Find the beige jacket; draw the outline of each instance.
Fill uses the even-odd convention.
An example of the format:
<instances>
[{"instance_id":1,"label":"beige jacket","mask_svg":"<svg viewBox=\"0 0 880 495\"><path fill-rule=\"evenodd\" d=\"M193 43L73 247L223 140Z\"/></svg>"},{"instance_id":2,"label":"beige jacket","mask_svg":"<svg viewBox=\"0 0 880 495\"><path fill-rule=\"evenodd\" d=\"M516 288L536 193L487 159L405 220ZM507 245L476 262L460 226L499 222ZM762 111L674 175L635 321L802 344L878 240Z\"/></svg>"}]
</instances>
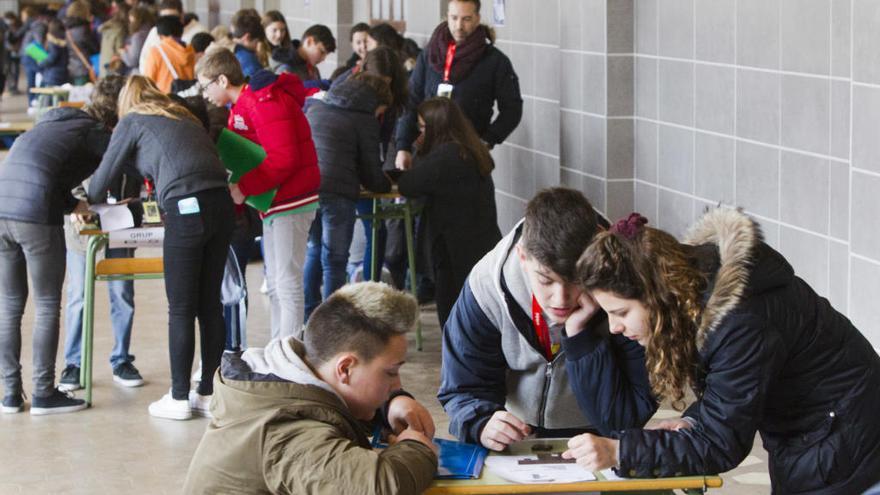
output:
<instances>
[{"instance_id":1,"label":"beige jacket","mask_svg":"<svg viewBox=\"0 0 880 495\"><path fill-rule=\"evenodd\" d=\"M248 494L324 494L328 495L419 494L430 485L437 467L437 458L429 448L415 441L404 441L381 451L371 449L366 435L368 427L353 417L340 397L325 383L319 380L300 357L303 352L301 342L291 338L274 340L264 349L250 349L241 355L227 353L214 380L214 398L210 408L214 417L193 457L184 487L185 494L216 494L225 493Z\"/></svg>"}]
</instances>

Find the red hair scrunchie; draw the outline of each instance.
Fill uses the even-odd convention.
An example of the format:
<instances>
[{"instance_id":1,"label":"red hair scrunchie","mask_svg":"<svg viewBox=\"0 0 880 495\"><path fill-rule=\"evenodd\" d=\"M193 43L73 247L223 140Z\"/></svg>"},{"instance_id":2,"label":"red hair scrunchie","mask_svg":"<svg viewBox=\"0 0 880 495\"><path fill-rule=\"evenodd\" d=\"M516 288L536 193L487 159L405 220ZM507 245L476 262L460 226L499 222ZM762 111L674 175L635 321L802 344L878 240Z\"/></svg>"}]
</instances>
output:
<instances>
[{"instance_id":1,"label":"red hair scrunchie","mask_svg":"<svg viewBox=\"0 0 880 495\"><path fill-rule=\"evenodd\" d=\"M648 219L636 212L632 212L627 218L620 220L613 225L610 230L613 233L628 240L633 240L637 234L641 231L644 225L648 223Z\"/></svg>"}]
</instances>

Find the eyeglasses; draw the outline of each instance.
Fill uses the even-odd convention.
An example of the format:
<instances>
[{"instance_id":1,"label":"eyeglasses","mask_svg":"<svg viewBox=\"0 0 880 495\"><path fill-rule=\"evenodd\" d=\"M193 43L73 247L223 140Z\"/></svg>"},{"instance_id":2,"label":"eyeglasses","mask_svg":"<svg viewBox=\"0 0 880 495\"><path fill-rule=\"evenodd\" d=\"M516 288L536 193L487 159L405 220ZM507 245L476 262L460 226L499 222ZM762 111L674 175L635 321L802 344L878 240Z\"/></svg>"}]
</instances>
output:
<instances>
[{"instance_id":1,"label":"eyeglasses","mask_svg":"<svg viewBox=\"0 0 880 495\"><path fill-rule=\"evenodd\" d=\"M198 83L197 87L198 85L199 94L204 94L207 90L210 85L216 83L218 79L219 78L215 78L205 84Z\"/></svg>"}]
</instances>

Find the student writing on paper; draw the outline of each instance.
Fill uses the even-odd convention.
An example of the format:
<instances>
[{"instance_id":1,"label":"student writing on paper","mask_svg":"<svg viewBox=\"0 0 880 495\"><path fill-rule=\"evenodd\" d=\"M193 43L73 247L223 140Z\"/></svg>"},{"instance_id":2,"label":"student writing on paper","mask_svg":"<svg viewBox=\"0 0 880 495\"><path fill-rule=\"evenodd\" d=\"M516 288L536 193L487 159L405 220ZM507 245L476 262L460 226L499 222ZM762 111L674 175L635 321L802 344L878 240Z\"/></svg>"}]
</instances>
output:
<instances>
[{"instance_id":1,"label":"student writing on paper","mask_svg":"<svg viewBox=\"0 0 880 495\"><path fill-rule=\"evenodd\" d=\"M421 132L414 167L398 179L399 190L404 196L426 196L424 220L427 228L436 290L437 312L441 327L445 324L470 270L502 238L497 223L494 185L491 175L494 165L493 159L468 120L453 100L446 98L432 98L423 102L418 109Z\"/></svg>"},{"instance_id":2,"label":"student writing on paper","mask_svg":"<svg viewBox=\"0 0 880 495\"><path fill-rule=\"evenodd\" d=\"M238 183L229 186L234 201L240 205L246 197L277 189L270 210L263 214L263 242L267 284L271 305L271 338L291 335L300 336L304 317L303 269L310 226L317 204L320 173L310 127L301 109L306 96L304 87L297 77L289 74L276 75L266 70L256 72L247 84L236 56L227 50L215 50L199 60L196 71L205 96L218 107L232 103L228 120L228 129L262 146L266 153L264 161L242 176Z\"/></svg>"},{"instance_id":3,"label":"student writing on paper","mask_svg":"<svg viewBox=\"0 0 880 495\"><path fill-rule=\"evenodd\" d=\"M220 373L215 377L216 393L212 409L214 417L193 457L183 491L188 494L238 493L319 494L418 494L430 486L439 461L432 440L434 424L425 408L401 390L399 371L406 359L407 333L415 325L419 310L415 298L381 283L367 282L345 286L317 308L309 321L302 341L290 336L272 340L265 348L251 348L241 353L225 353ZM388 449L373 451L367 437L372 425L384 424L393 431Z\"/></svg>"},{"instance_id":4,"label":"student writing on paper","mask_svg":"<svg viewBox=\"0 0 880 495\"><path fill-rule=\"evenodd\" d=\"M654 430L628 429L618 433L616 440L587 434L573 438L565 455L592 470L617 466L623 476L646 477L720 473L735 468L751 451L757 430L770 457L770 477L774 493L807 493L840 494L861 493L880 480L880 358L859 330L796 274L784 257L764 242L760 227L742 212L719 208L704 215L691 229L684 244L663 231L646 226L647 219L634 213L597 237L578 262L580 282L608 314L611 332L643 347L652 390L682 409L686 388L693 388L697 398L680 419L666 421ZM589 336L580 340L592 349L590 358L610 364L620 359ZM626 379L619 374L614 382L619 405L628 404L636 390L625 386ZM598 393L591 383L572 383L580 397L590 397ZM591 417L597 408L615 405L580 402Z\"/></svg>"},{"instance_id":5,"label":"student writing on paper","mask_svg":"<svg viewBox=\"0 0 880 495\"><path fill-rule=\"evenodd\" d=\"M578 433L643 426L658 407L649 392L612 414L590 417L580 410L569 383L589 371L573 360L579 351L564 335L566 329L577 327L596 332L603 345L622 357L621 364L636 383L648 383L645 368L630 370L630 362L640 363L644 357L643 348L618 335L608 335L606 315L585 295L575 279L577 259L605 222L580 192L565 187L542 190L528 203L524 219L474 266L443 330L441 381L438 397L450 418L450 432L462 441L476 443L497 451L532 434L541 437L567 437ZM598 405L603 405L605 397L597 396Z\"/></svg>"},{"instance_id":6,"label":"student writing on paper","mask_svg":"<svg viewBox=\"0 0 880 495\"><path fill-rule=\"evenodd\" d=\"M154 417L182 420L191 418L192 414L206 414L212 391L212 376L219 364L225 339L220 290L233 224L233 206L226 183L226 171L220 161L213 143L200 121L185 108L158 90L153 83L143 76L131 76L119 97L119 122L114 130L110 145L89 186L89 201L99 202L104 199L108 185L121 173L127 172L151 179L155 186L159 205L165 212L163 250L165 288L169 304L169 345L171 369L171 390L148 408ZM190 380L195 342L195 318L199 320L202 373L197 390L190 391Z\"/></svg>"},{"instance_id":7,"label":"student writing on paper","mask_svg":"<svg viewBox=\"0 0 880 495\"><path fill-rule=\"evenodd\" d=\"M64 366L59 383L59 389L67 391L77 390L82 387L80 380L81 346L87 238L80 231L90 215L74 213L65 217L64 229L67 252L66 256L67 276L65 313ZM107 283L110 302L110 316L114 342L109 358L114 382L124 387L137 387L143 385L143 379L133 363L135 358L129 351L134 315L134 280L112 280ZM115 126L118 120L117 113L118 95L126 81L124 76L110 75L99 79L91 98L91 104L105 108L106 115L103 119L108 125ZM142 183L139 178L121 174L106 192L119 200L139 197ZM106 248L105 258L134 258L134 248ZM86 193L82 185L72 191L75 196L85 198Z\"/></svg>"},{"instance_id":8,"label":"student writing on paper","mask_svg":"<svg viewBox=\"0 0 880 495\"><path fill-rule=\"evenodd\" d=\"M77 201L70 191L90 175L98 166L110 140L110 130L115 120L116 88L111 84L98 84L87 109L59 108L48 111L32 129L19 137L0 167L0 369L4 384L2 413L17 413L24 409L23 387L19 359L21 344L21 322L29 292L28 277L36 307L33 334L33 379L31 414L56 414L84 409L87 404L55 388L55 365L59 336L59 318L62 286L65 274L65 239L62 225L65 213L87 213L86 203ZM106 186L100 192L106 194Z\"/></svg>"}]
</instances>

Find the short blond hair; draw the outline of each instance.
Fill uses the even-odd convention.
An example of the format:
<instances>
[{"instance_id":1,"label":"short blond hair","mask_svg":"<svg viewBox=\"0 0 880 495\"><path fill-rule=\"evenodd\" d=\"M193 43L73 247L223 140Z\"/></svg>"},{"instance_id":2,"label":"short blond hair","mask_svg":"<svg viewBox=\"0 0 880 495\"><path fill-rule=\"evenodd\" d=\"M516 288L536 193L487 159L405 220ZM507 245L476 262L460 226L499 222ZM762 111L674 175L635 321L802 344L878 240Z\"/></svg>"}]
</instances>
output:
<instances>
[{"instance_id":1,"label":"short blond hair","mask_svg":"<svg viewBox=\"0 0 880 495\"><path fill-rule=\"evenodd\" d=\"M236 86L242 86L245 82L245 78L239 61L232 51L222 47L216 47L208 50L204 56L196 63L195 70L197 75L212 80L214 80L221 75L225 76L231 85Z\"/></svg>"},{"instance_id":2,"label":"short blond hair","mask_svg":"<svg viewBox=\"0 0 880 495\"><path fill-rule=\"evenodd\" d=\"M306 327L303 339L307 356L316 366L325 363L341 352L353 352L368 362L383 352L392 337L405 334L415 326L418 316L418 303L412 295L397 290L386 284L377 282L362 282L344 286L336 291L313 312Z\"/></svg>"}]
</instances>

